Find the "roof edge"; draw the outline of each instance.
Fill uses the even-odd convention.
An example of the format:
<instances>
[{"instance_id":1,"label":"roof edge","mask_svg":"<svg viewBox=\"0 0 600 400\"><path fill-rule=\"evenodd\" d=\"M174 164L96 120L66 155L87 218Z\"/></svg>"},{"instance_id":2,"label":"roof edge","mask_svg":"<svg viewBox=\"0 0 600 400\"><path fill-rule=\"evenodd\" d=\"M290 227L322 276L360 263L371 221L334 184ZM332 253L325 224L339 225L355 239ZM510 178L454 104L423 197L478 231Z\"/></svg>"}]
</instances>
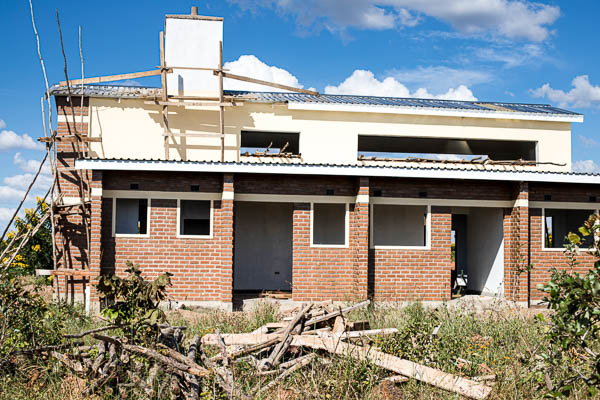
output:
<instances>
[{"instance_id":1,"label":"roof edge","mask_svg":"<svg viewBox=\"0 0 600 400\"><path fill-rule=\"evenodd\" d=\"M343 165L307 164L272 164L229 162L205 161L198 162L180 161L122 160L90 159L78 159L75 164L76 169L105 170L154 171L187 172L246 173L273 174L322 175L347 176L385 177L440 179L511 181L559 183L600 184L600 174L591 174L556 172L465 170L450 169L378 166Z\"/></svg>"}]
</instances>

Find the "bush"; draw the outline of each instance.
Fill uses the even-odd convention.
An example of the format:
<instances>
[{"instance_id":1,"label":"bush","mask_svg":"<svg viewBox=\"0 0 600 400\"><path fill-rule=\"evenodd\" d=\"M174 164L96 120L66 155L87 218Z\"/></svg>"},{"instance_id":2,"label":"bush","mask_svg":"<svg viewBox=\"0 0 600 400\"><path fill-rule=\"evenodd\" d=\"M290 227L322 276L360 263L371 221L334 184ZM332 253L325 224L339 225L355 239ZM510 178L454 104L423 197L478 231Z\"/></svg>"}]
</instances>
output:
<instances>
[{"instance_id":1,"label":"bush","mask_svg":"<svg viewBox=\"0 0 600 400\"><path fill-rule=\"evenodd\" d=\"M547 335L551 346L545 357L549 367L555 369L568 366L570 373L559 381L554 391L550 394L556 396L568 395L574 388L574 382L581 381L588 385L590 392L594 392L600 388L600 231L600 215L592 215L579 230L584 237L592 235L594 239L591 253L598 259L591 270L587 274L583 275L576 272L572 272L577 263L575 255L579 252L579 246L582 242L580 236L575 233L569 233L568 238L570 243L567 247L567 255L571 271L553 269L551 281L542 288L548 294L544 299L554 312L551 318L552 324Z\"/></svg>"}]
</instances>

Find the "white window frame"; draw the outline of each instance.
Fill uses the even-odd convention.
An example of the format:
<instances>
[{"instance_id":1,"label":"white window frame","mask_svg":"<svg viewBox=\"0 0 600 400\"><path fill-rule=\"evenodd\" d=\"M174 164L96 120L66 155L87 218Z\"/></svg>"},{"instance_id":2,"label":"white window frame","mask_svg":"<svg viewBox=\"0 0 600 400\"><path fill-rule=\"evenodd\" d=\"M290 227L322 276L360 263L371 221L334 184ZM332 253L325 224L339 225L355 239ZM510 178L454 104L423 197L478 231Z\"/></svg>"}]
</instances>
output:
<instances>
[{"instance_id":1,"label":"white window frame","mask_svg":"<svg viewBox=\"0 0 600 400\"><path fill-rule=\"evenodd\" d=\"M181 198L177 198L177 222L176 237L180 238L193 239L213 239L214 225L213 213L214 207L214 200L210 199L203 199L197 198L193 199ZM181 228L180 224L181 212L181 200L198 201L210 201L209 220L209 235L185 235L180 233Z\"/></svg>"},{"instance_id":2,"label":"white window frame","mask_svg":"<svg viewBox=\"0 0 600 400\"><path fill-rule=\"evenodd\" d=\"M408 250L427 251L431 250L431 204L415 204L415 202L384 202L372 201L369 207L369 249L387 249ZM411 206L426 206L426 222L425 226L426 232L426 242L424 246L410 246L380 245L374 245L373 241L374 239L374 232L373 228L374 220L374 216L373 207L376 205L388 205Z\"/></svg>"},{"instance_id":3,"label":"white window frame","mask_svg":"<svg viewBox=\"0 0 600 400\"><path fill-rule=\"evenodd\" d=\"M562 203L554 205L550 202L547 202L543 207L539 207L542 209L541 239L542 251L547 252L565 252L566 250L565 246L558 248L549 248L545 246L546 230L546 226L545 209L551 209L568 210L572 209L579 210L584 210L588 209L597 214L600 212L597 204L593 202L593 206L589 207L589 203ZM573 232L578 234L580 232ZM587 249L581 249L584 250L589 250Z\"/></svg>"},{"instance_id":4,"label":"white window frame","mask_svg":"<svg viewBox=\"0 0 600 400\"><path fill-rule=\"evenodd\" d=\"M310 248L349 248L349 203L342 201L337 202L333 201L313 202L310 202ZM321 204L329 204L333 203L338 204L345 204L345 240L344 244L315 244L313 235L314 231L314 203Z\"/></svg>"},{"instance_id":5,"label":"white window frame","mask_svg":"<svg viewBox=\"0 0 600 400\"><path fill-rule=\"evenodd\" d=\"M143 195L144 193L137 192L132 192L132 196L124 196L112 197L112 237L119 237L142 238L146 238L150 237L151 227L151 198ZM132 234L116 233L116 205L118 199L135 199L140 200L144 199L147 200L147 228L145 234Z\"/></svg>"}]
</instances>

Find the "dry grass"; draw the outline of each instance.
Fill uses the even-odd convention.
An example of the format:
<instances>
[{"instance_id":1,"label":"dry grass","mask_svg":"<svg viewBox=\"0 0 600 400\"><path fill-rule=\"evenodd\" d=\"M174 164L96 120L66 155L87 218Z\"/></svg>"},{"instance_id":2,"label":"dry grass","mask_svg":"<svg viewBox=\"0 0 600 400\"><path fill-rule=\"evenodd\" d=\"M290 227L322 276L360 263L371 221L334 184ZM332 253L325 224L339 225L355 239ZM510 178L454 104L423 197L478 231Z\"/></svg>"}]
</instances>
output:
<instances>
[{"instance_id":1,"label":"dry grass","mask_svg":"<svg viewBox=\"0 0 600 400\"><path fill-rule=\"evenodd\" d=\"M458 375L468 377L494 374L497 378L490 399L543 399L545 391L543 364L537 358L547 349L544 333L548 326L534 318L536 312L524 312L500 306L484 311L466 308L450 311L443 306L433 310L415 303L407 307L373 308L354 311L348 317L352 320L368 320L372 328L395 327L400 333L380 340L374 344L386 352ZM334 357L324 353L321 359L290 376L262 397L266 399L384 399L388 398L411 399L458 399L458 396L412 380L401 384L380 386L381 380L391 374L387 371L347 357ZM53 363L39 361L11 376L0 377L0 399L76 399L77 381ZM253 311L232 313L215 311L197 312L182 310L168 313L171 324L188 326L187 335L210 333L218 329L222 332L249 332L266 323L281 319L277 309L267 303L261 303ZM247 390L258 384L266 384L270 378L259 377L251 366L242 362L235 367L236 383ZM202 399L228 398L207 381ZM575 391L572 398L592 398L581 385ZM556 371L552 378L559 378L562 371ZM69 330L77 330L77 326L71 326ZM431 334L439 326L437 335Z\"/></svg>"}]
</instances>

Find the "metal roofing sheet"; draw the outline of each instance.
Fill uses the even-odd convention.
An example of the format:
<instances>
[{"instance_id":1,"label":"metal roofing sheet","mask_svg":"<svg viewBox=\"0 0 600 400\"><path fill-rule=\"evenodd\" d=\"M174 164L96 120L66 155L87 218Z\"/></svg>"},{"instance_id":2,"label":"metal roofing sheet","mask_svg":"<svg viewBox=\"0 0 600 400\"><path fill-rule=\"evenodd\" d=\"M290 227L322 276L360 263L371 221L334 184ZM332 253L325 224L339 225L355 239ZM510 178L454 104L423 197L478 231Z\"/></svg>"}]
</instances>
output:
<instances>
[{"instance_id":1,"label":"metal roofing sheet","mask_svg":"<svg viewBox=\"0 0 600 400\"><path fill-rule=\"evenodd\" d=\"M581 114L551 106L547 104L533 104L469 101L430 99L348 95L322 94L318 96L307 94L288 92L266 92L226 90L224 94L235 97L254 97L243 101L262 103L301 103L324 104L381 106L394 107L405 107L431 109L483 111L492 113L499 112L499 107L513 111L530 114L545 115L564 115L573 116ZM153 87L124 86L114 85L85 85L82 90L82 86L71 86L71 95L76 96L81 96L83 90L83 95L93 97L132 98L155 97L160 95L162 89ZM70 93L65 86L54 85L50 90L51 94L58 96L66 96Z\"/></svg>"}]
</instances>

